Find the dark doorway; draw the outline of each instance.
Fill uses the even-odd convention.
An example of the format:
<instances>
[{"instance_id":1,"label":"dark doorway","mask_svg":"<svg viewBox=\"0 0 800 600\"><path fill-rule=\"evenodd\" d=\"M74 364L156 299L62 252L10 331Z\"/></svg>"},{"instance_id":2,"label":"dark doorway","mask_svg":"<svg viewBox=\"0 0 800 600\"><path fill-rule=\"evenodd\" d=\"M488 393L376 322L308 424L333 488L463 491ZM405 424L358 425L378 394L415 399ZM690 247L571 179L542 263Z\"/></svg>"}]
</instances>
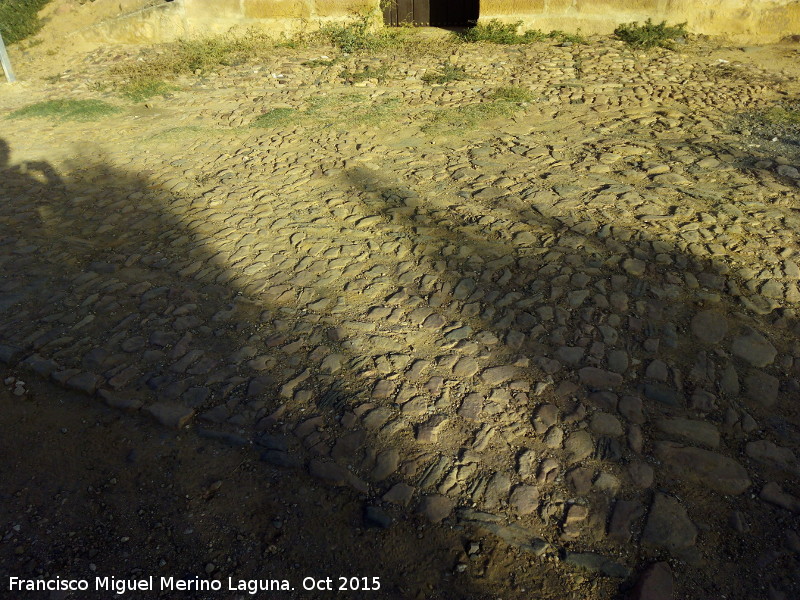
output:
<instances>
[{"instance_id":1,"label":"dark doorway","mask_svg":"<svg viewBox=\"0 0 800 600\"><path fill-rule=\"evenodd\" d=\"M392 0L384 10L384 24L391 26L395 26L403 24L411 24L422 26L444 27L448 26L461 27L472 25L477 21L479 14L479 0Z\"/></svg>"}]
</instances>

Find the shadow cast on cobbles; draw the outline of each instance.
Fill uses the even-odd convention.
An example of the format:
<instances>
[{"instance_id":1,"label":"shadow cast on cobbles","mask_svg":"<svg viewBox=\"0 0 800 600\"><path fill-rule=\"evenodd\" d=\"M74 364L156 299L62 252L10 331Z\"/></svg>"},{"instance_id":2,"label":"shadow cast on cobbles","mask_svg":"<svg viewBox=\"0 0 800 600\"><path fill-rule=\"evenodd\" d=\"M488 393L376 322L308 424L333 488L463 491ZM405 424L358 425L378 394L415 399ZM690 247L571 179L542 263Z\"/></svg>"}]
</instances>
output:
<instances>
[{"instance_id":1,"label":"shadow cast on cobbles","mask_svg":"<svg viewBox=\"0 0 800 600\"><path fill-rule=\"evenodd\" d=\"M753 204L733 214L686 178L649 165L653 186L630 185L601 172L585 177L557 165L559 149L492 143L471 148L465 164L442 183L391 177L392 167L338 169L337 164L281 165L275 179L239 181L221 174L221 184L199 188L180 178L156 182L157 173L127 173L105 165L76 165L71 177L49 189L13 167L6 179L27 210L6 207L5 237L18 270L4 285L19 298L3 320L4 358L121 408L147 411L167 426L180 427L197 416L198 433L236 445L258 444L266 461L281 468L307 466L313 476L369 497L370 520L380 523L399 505L415 507L433 521L448 519L459 526L490 533L532 555L559 556L570 565L617 578L642 561L664 558L700 566L716 543L730 545L748 559L765 550L766 539L741 548L736 533L720 531L729 516L769 527L770 509L741 495L764 475L797 494L786 474L795 469L797 413L788 402L797 368L787 347L797 326L793 313L772 310L787 300L792 281L788 263L771 279L733 273L725 254L741 246L711 248L720 226L739 222L734 241L747 237L747 218L777 210ZM481 168L496 169L510 154L518 177L509 183L481 180ZM251 142L242 160L269 159L272 148ZM769 501L793 510L793 497L766 486ZM706 210L686 210L686 195ZM27 300L50 294L46 305ZM600 578L608 593L617 584ZM718 583L700 579L707 592Z\"/></svg>"},{"instance_id":2,"label":"shadow cast on cobbles","mask_svg":"<svg viewBox=\"0 0 800 600\"><path fill-rule=\"evenodd\" d=\"M19 373L33 373L125 412L145 413L170 429L184 429L199 415L194 431L211 442L246 448L253 445L268 464L265 471L281 478L311 461L311 474L335 486L328 492L329 506L305 505L301 492L293 495L290 522L302 528L302 515L329 514L332 530L310 533L308 564L294 566L290 576L317 577L363 574L358 564L360 549L341 546L357 543L362 531L373 539L363 545L366 552L382 547L373 540L394 538L384 527L408 527L406 512L382 509L361 478L332 460L321 461L313 447L327 440L338 442L329 430L350 397L366 393L356 384L339 384L329 375L326 388L306 386L297 392L313 359L300 350L318 340L297 344L297 337L309 333L308 321L290 300L280 298L285 288L250 299L242 290L261 286L232 267L236 250L215 241L204 228L212 219L186 220L186 207L200 201L206 209L210 201L168 190L147 172L126 172L103 161L75 160L61 176L47 163L10 164L6 151L0 176L0 236L3 246L2 361ZM435 563L425 568L388 553L380 574L384 585L373 597L484 597L488 586L464 574L453 580L453 566L464 549L431 545ZM280 579L287 575L270 570L269 550L249 557L245 545L222 555L215 576ZM199 579L211 577L199 562L196 572L175 573L149 553L135 562L138 573ZM379 450L365 437L346 430L335 456L351 458L356 450L373 461ZM198 526L187 516L187 521L164 524L175 532L191 531L196 547L214 546L213 527ZM268 504L281 501L264 488L251 493L241 506L255 510L254 499L262 495ZM64 544L40 553L40 562L52 566L68 548ZM161 458L180 468L180 458L168 451L175 441L173 435L165 435L167 448ZM159 501L152 508L145 498L138 498L143 514L157 519ZM233 594L191 593L186 598L240 597ZM341 537L336 528L351 526L358 535ZM77 566L52 575L85 575ZM247 229L241 221L220 228ZM313 488L313 482L300 477L297 484ZM418 544L433 538L420 530ZM275 593L271 597L298 597L296 593ZM118 540L113 525L103 530ZM262 232L265 249L273 242ZM184 497L180 490L169 491L176 498ZM299 597L319 597L311 591ZM131 540L147 547L148 540Z\"/></svg>"},{"instance_id":3,"label":"shadow cast on cobbles","mask_svg":"<svg viewBox=\"0 0 800 600\"><path fill-rule=\"evenodd\" d=\"M680 519L665 518L665 493L682 499L697 523L722 522L715 494L740 496L754 483L767 503L791 510L798 507L773 479L795 494L791 473L797 473L798 411L790 399L797 394L797 318L791 306L797 303L796 226L797 197L784 183L785 173L752 173L734 160L742 154L731 147L694 145L694 162L716 153L724 160L710 160L686 176L719 166L731 176L748 179L739 184L739 203L683 176L654 171L644 191L609 180L581 186L580 176L523 192L483 185L446 187L419 193L390 175L392 166L351 168L346 175L367 208L405 231L422 260L438 261L446 303L441 311L463 317L463 321L445 323L445 330L460 331L466 326L509 346L536 383L533 389L512 381L510 387L524 389L522 411L510 419L529 418L526 404L542 403L533 410L533 425L550 449L562 449L562 430L538 416L558 406L565 424L586 420L598 443L566 473L572 492L582 495L612 483L612 498L576 502L603 516L593 529L609 536L566 547L596 549L633 539L643 545L634 551L640 560L669 554L698 567L705 559L693 540L698 530L684 529L693 541L678 540L667 530L683 530ZM758 235L747 223L752 217L773 220L765 229L775 231L780 242L770 267L754 269L740 257L753 254L746 237ZM558 494L546 494L550 455L561 461L563 454L537 448L542 459L536 478L543 487L539 512L546 522L548 504L558 504ZM739 519L746 505L763 522L780 523L782 517L742 499L728 502L731 519ZM636 209L636 219L616 219L591 204L615 204L621 199ZM562 510L561 541L575 541L569 525L587 518L582 510L573 518L572 499ZM730 535L700 534L709 551ZM603 571L596 560L574 554L573 563ZM517 453L517 475L523 476L527 451ZM620 489L620 463L630 469ZM466 397L458 413L463 416L472 410ZM732 222L728 237L715 228ZM755 175L764 186L760 191L747 176ZM567 436L563 449L579 447ZM413 299L420 292L412 287L404 292ZM627 429L627 444L618 438ZM697 206L686 212L686 200Z\"/></svg>"},{"instance_id":4,"label":"shadow cast on cobbles","mask_svg":"<svg viewBox=\"0 0 800 600\"><path fill-rule=\"evenodd\" d=\"M287 580L299 591L308 576L317 581L331 576L333 587L340 587L340 574L366 576L376 572L388 594L374 593L374 597L415 597L418 589L448 589L463 596L475 596L455 582L448 586L439 565L450 565L460 547L451 531L394 527L388 531L364 528L360 505L334 489L316 488L304 477L287 477L252 460L251 450L211 444L195 435L173 435L152 427L136 415L126 415L68 391L54 394L50 386L26 378L31 394L22 400L3 390L2 451L8 469L0 488L1 510L8 530L4 535L7 542L0 554L0 570L6 587L10 577L87 580L97 594L74 594L70 597L109 597L118 591L118 584L154 578L152 592L125 591L128 598L178 597L227 599L250 597L250 592L229 592L229 580ZM181 593L160 578L193 582L219 581L221 591ZM406 555L421 545L428 550L431 567L422 568ZM331 593L269 593L274 597L331 597ZM54 598L58 593L14 593L9 597ZM95 584L95 577L112 581L105 584ZM369 556L383 556L383 566Z\"/></svg>"}]
</instances>

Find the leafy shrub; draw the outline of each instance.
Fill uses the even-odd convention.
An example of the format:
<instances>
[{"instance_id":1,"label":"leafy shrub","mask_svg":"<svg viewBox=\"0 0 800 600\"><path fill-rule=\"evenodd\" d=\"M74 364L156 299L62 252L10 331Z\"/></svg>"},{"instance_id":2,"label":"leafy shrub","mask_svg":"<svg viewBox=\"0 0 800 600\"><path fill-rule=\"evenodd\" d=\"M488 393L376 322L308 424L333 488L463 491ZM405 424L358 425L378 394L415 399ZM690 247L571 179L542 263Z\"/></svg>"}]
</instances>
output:
<instances>
[{"instance_id":1,"label":"leafy shrub","mask_svg":"<svg viewBox=\"0 0 800 600\"><path fill-rule=\"evenodd\" d=\"M38 32L41 28L42 24L38 17L38 12L51 0L0 0L0 32L5 43L10 44L20 41Z\"/></svg>"},{"instance_id":2,"label":"leafy shrub","mask_svg":"<svg viewBox=\"0 0 800 600\"><path fill-rule=\"evenodd\" d=\"M634 48L647 49L658 47L672 49L676 40L688 35L685 22L674 26L668 26L664 20L659 24L655 24L648 18L644 24L640 25L636 22L619 25L614 32L615 36Z\"/></svg>"}]
</instances>

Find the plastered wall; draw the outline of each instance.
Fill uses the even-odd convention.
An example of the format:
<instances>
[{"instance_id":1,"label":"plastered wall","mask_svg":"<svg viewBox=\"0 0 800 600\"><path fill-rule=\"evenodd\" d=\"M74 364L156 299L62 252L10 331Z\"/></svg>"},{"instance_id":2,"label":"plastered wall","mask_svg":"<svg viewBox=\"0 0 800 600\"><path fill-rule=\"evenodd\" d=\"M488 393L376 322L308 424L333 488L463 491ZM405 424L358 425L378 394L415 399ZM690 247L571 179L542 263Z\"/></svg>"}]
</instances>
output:
<instances>
[{"instance_id":1,"label":"plastered wall","mask_svg":"<svg viewBox=\"0 0 800 600\"><path fill-rule=\"evenodd\" d=\"M347 20L362 14L373 12L377 15L378 0L180 0L182 13L187 29L193 33L211 32L215 33L227 31L233 27L269 30L279 33L295 31L302 28L314 29L322 22L336 20Z\"/></svg>"},{"instance_id":2,"label":"plastered wall","mask_svg":"<svg viewBox=\"0 0 800 600\"><path fill-rule=\"evenodd\" d=\"M572 32L580 28L583 33L611 33L619 23L635 21L644 22L648 17L657 22L664 20L671 24L687 22L687 28L694 33L725 36L735 41L768 43L795 34L800 34L800 0L481 0L481 20L497 19L508 22L523 21L524 27L546 30L559 29Z\"/></svg>"},{"instance_id":3,"label":"plastered wall","mask_svg":"<svg viewBox=\"0 0 800 600\"><path fill-rule=\"evenodd\" d=\"M521 21L524 28L548 31L555 29L573 32L609 34L618 24L652 18L656 23L665 20L671 24L686 22L690 32L725 37L740 43L770 43L800 32L800 0L480 0L480 21L495 19L512 23ZM92 28L90 34L108 41L165 41L179 37L215 34L237 29L253 28L277 35L315 29L327 21L345 21L356 16L371 13L380 22L379 0L176 0L150 9L127 13Z\"/></svg>"}]
</instances>

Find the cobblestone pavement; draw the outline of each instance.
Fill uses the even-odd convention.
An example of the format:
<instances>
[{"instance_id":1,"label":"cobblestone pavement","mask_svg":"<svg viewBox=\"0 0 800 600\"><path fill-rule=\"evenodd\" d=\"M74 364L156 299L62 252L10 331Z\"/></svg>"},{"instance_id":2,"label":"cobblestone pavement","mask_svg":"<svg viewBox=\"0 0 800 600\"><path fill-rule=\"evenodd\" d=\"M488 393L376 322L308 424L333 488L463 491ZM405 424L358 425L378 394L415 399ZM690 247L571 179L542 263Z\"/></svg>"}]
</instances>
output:
<instances>
[{"instance_id":1,"label":"cobblestone pavement","mask_svg":"<svg viewBox=\"0 0 800 600\"><path fill-rule=\"evenodd\" d=\"M272 64L231 66L215 76L184 82L190 88L95 123L2 122L11 157L2 173L0 359L126 411L144 412L167 427L187 427L224 443L253 446L267 463L309 474L374 502L378 512L406 510L497 536L523 553L592 575L576 580L575 597L592 597L595 576L629 581L642 566L657 559L670 564L681 597L691 597L690 579L710 598L734 598L754 584L765 599L798 597L800 476L800 342L796 310L800 301L800 151L779 139L750 144L728 130L733 115L797 95L797 74L715 62L699 51L635 53L608 39L586 46L454 47L440 55L349 57L330 65L320 48L278 52ZM136 50L100 49L58 81L2 92L4 110L46 97L89 97L108 64L134 58ZM533 99L467 130L449 131L431 115L494 99L508 85L528 89ZM447 64L463 67L472 79L434 86L421 78ZM389 79L346 83L338 74L370 67L388 69ZM277 107L292 117L269 128L248 127L260 115ZM666 575L661 564L639 579L645 592Z\"/></svg>"}]
</instances>

